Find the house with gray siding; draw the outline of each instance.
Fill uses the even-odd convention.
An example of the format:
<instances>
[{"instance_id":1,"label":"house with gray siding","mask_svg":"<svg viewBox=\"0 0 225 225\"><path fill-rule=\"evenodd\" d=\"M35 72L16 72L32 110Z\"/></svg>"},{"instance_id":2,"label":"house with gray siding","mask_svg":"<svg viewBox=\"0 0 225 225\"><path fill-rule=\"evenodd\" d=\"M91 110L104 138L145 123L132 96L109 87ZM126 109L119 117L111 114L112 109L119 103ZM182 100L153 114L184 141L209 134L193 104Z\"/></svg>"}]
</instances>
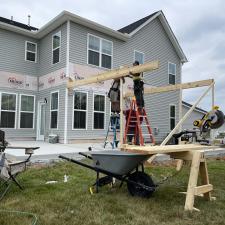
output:
<instances>
[{"instance_id":1,"label":"house with gray siding","mask_svg":"<svg viewBox=\"0 0 225 225\"><path fill-rule=\"evenodd\" d=\"M8 19L0 17L0 128L6 132L6 137L10 139L24 139L47 140L50 134L58 134L60 142L67 143L78 140L103 138L107 132L110 115L110 103L107 96L111 81L80 87L69 91L66 86L68 79L82 79L86 77L126 65L131 65L135 59L142 63L154 60L159 60L161 68L149 73L144 73L144 77L147 84L153 86L159 86L172 85L181 82L182 66L187 60L162 11L156 12L152 14L118 30L114 30L66 11L64 11L39 29ZM179 91L145 96L145 107L154 132L157 143L161 141L179 120L179 113L180 95ZM125 85L127 89L131 88L132 82L127 77Z\"/></svg>"}]
</instances>

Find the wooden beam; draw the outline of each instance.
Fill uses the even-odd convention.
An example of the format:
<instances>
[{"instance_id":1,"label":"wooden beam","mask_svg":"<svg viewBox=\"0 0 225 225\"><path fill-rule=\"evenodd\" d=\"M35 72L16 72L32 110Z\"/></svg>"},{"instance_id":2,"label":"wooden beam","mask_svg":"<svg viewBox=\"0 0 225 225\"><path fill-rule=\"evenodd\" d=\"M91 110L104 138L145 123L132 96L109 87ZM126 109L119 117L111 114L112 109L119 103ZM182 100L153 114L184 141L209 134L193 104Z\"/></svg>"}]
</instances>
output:
<instances>
[{"instance_id":1,"label":"wooden beam","mask_svg":"<svg viewBox=\"0 0 225 225\"><path fill-rule=\"evenodd\" d=\"M195 195L197 195L197 196L201 194L207 193L213 190L213 185L209 184L204 185L195 187Z\"/></svg>"},{"instance_id":2,"label":"wooden beam","mask_svg":"<svg viewBox=\"0 0 225 225\"><path fill-rule=\"evenodd\" d=\"M170 85L166 86L158 87L145 88L144 90L144 94L150 94L161 93L166 92L179 90L183 89L187 89L201 87L208 86L215 82L214 81L213 79L209 79L207 80L203 80L192 82L184 83L180 84ZM128 97L133 96L133 92L131 91L130 91L126 93L124 97Z\"/></svg>"},{"instance_id":3,"label":"wooden beam","mask_svg":"<svg viewBox=\"0 0 225 225\"><path fill-rule=\"evenodd\" d=\"M149 71L151 71L159 68L159 61L152 61L138 66L134 66L118 69L111 70L106 72L91 76L85 79L81 80L75 80L69 79L68 83L67 84L67 88L71 89L72 88L84 85L93 84L91 83L96 83L112 79L120 78L130 74L131 73L139 73Z\"/></svg>"}]
</instances>

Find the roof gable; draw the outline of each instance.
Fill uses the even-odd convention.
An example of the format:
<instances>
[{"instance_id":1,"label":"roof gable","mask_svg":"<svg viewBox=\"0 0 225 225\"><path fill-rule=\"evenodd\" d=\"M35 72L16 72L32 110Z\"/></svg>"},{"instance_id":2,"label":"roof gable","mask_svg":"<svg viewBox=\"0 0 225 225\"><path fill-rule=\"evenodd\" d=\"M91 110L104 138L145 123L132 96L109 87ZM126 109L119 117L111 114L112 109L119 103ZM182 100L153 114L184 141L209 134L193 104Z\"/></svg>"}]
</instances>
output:
<instances>
[{"instance_id":1,"label":"roof gable","mask_svg":"<svg viewBox=\"0 0 225 225\"><path fill-rule=\"evenodd\" d=\"M141 30L141 29L147 25L156 18L159 18L160 21L174 48L178 55L181 60L182 63L184 63L188 61L181 47L169 24L167 20L162 11L158 11L131 24L118 30L120 32L127 34L131 37Z\"/></svg>"}]
</instances>

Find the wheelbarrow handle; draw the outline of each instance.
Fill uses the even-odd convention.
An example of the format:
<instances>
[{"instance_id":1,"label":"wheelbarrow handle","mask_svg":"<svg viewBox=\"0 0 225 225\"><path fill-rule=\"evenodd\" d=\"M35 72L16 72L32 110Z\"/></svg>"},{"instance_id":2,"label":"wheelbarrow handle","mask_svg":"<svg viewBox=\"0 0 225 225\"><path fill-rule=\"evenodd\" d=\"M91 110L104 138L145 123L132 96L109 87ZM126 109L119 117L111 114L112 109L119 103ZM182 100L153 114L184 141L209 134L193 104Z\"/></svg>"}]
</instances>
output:
<instances>
[{"instance_id":1,"label":"wheelbarrow handle","mask_svg":"<svg viewBox=\"0 0 225 225\"><path fill-rule=\"evenodd\" d=\"M74 163L85 167L90 169L93 170L97 171L97 168L82 162L68 157L61 155L58 156L58 157L63 159Z\"/></svg>"},{"instance_id":2,"label":"wheelbarrow handle","mask_svg":"<svg viewBox=\"0 0 225 225\"><path fill-rule=\"evenodd\" d=\"M79 154L89 159L93 160L93 158L89 155L82 152L79 152Z\"/></svg>"}]
</instances>

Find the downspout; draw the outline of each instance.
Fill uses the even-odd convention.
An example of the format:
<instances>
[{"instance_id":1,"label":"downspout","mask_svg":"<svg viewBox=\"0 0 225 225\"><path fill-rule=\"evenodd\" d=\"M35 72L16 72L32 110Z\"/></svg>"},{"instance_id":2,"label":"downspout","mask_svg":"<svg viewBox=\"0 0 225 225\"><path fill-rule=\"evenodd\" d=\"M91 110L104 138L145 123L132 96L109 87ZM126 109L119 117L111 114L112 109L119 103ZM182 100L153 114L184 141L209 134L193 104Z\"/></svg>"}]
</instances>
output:
<instances>
[{"instance_id":1,"label":"downspout","mask_svg":"<svg viewBox=\"0 0 225 225\"><path fill-rule=\"evenodd\" d=\"M68 97L68 89L66 86L65 91L65 107L64 124L64 144L67 144L68 142L67 135L68 129L67 131L68 127ZM69 67L69 58L70 54L69 50L70 46L70 22L68 19L67 24L67 40L66 44L67 42L66 49L66 78L68 78L70 74Z\"/></svg>"}]
</instances>

